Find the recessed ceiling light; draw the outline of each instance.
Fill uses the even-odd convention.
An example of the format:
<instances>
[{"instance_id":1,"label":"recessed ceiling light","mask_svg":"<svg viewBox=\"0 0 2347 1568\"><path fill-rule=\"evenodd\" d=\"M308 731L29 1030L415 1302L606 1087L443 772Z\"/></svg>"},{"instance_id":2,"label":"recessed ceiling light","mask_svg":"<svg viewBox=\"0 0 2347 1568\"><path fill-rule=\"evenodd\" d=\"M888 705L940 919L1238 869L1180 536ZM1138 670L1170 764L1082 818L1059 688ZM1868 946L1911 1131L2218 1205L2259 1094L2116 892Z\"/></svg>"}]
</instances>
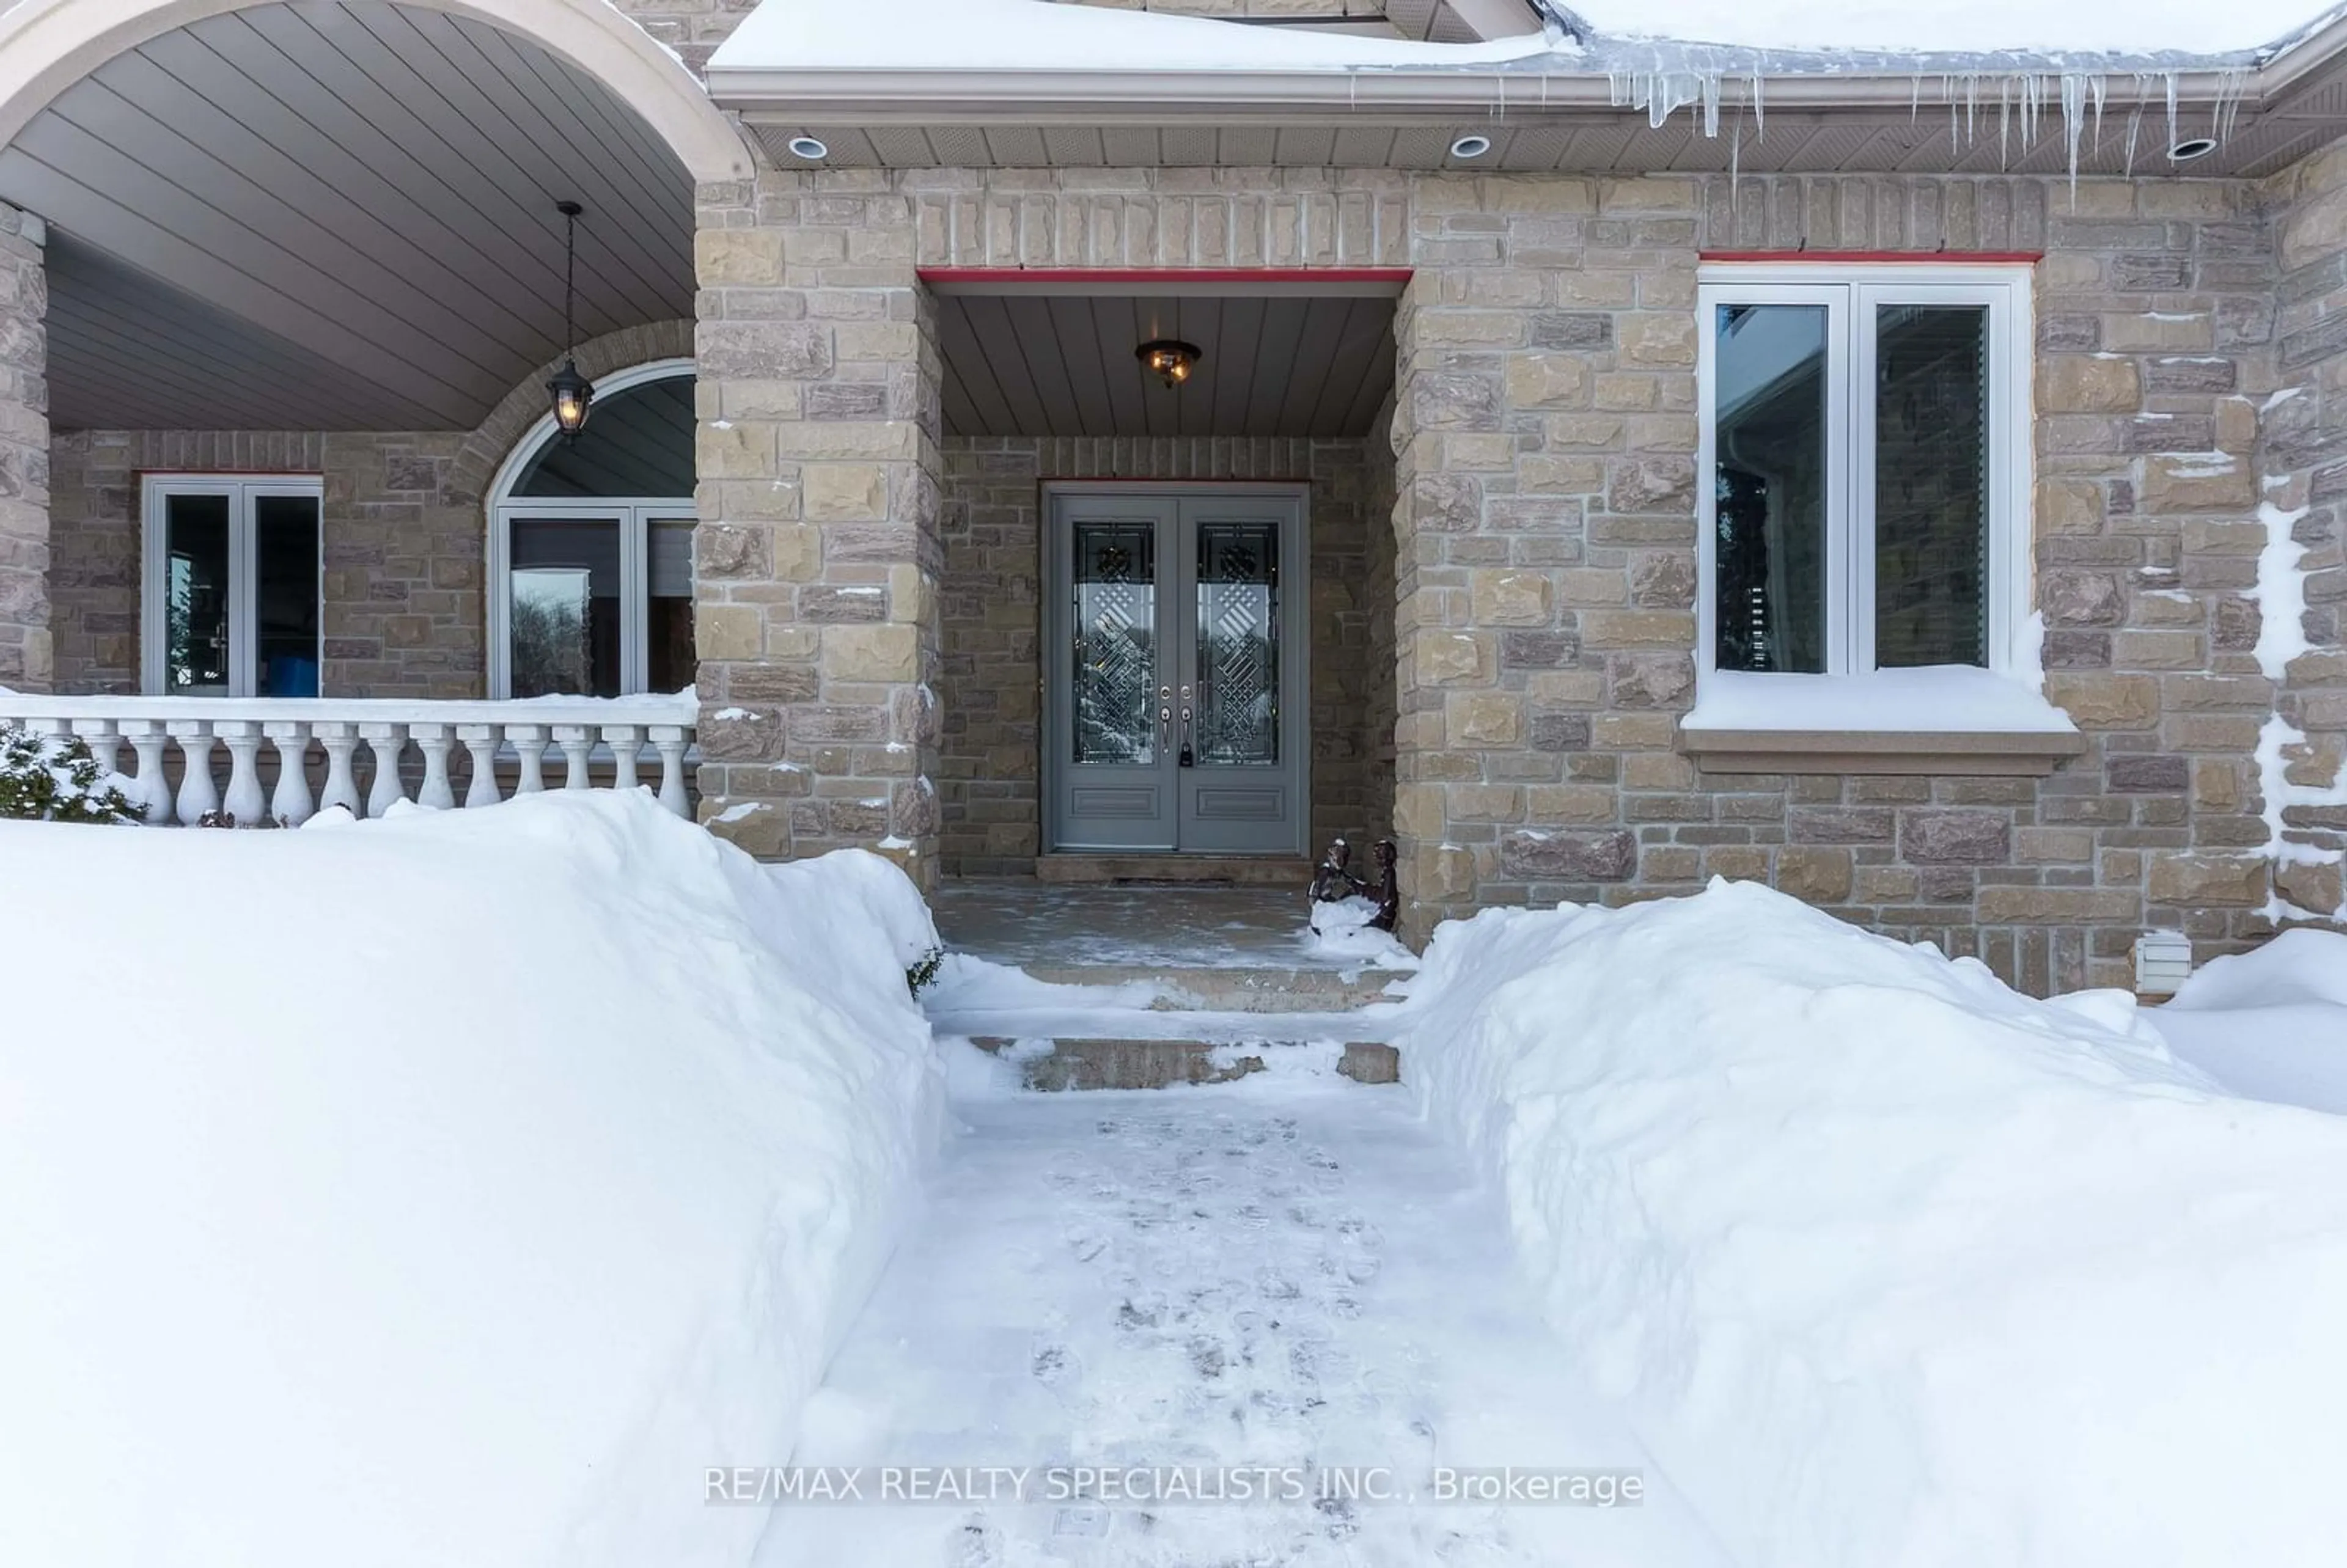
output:
<instances>
[{"instance_id":1,"label":"recessed ceiling light","mask_svg":"<svg viewBox=\"0 0 2347 1568\"><path fill-rule=\"evenodd\" d=\"M791 138L787 144L788 149L794 157L809 161L818 161L827 158L829 150L825 142L812 136L801 135Z\"/></svg>"},{"instance_id":2,"label":"recessed ceiling light","mask_svg":"<svg viewBox=\"0 0 2347 1568\"><path fill-rule=\"evenodd\" d=\"M1450 146L1450 152L1452 157L1463 160L1478 159L1489 152L1492 145L1490 138L1480 134L1468 134L1458 138Z\"/></svg>"},{"instance_id":3,"label":"recessed ceiling light","mask_svg":"<svg viewBox=\"0 0 2347 1568\"><path fill-rule=\"evenodd\" d=\"M2183 162L2204 157L2217 149L2218 144L2215 139L2204 137L2189 138L2177 142L2168 151L2169 160L2176 162Z\"/></svg>"}]
</instances>

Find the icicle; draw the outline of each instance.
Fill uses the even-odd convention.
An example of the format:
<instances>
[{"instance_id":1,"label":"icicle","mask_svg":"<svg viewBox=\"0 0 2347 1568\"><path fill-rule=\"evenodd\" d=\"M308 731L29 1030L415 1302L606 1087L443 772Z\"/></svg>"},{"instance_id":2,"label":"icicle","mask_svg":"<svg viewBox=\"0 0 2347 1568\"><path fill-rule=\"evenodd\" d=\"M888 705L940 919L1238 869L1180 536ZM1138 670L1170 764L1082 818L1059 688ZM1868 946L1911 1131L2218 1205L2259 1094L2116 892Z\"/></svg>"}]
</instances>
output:
<instances>
[{"instance_id":1,"label":"icicle","mask_svg":"<svg viewBox=\"0 0 2347 1568\"><path fill-rule=\"evenodd\" d=\"M2124 147L2125 154L2123 171L2128 177L2132 177L2132 166L2137 145L2144 110L2139 103L2130 113L2127 126Z\"/></svg>"},{"instance_id":2,"label":"icicle","mask_svg":"<svg viewBox=\"0 0 2347 1568\"><path fill-rule=\"evenodd\" d=\"M2061 80L2062 107L2070 190L2075 203L2079 173L2081 138L2085 128L2085 102L2087 87L2087 79L2075 74L2065 74Z\"/></svg>"},{"instance_id":3,"label":"icicle","mask_svg":"<svg viewBox=\"0 0 2347 1568\"><path fill-rule=\"evenodd\" d=\"M1765 116L1761 76L1757 67L1750 78L1751 102L1756 136L1756 145L1765 142Z\"/></svg>"},{"instance_id":4,"label":"icicle","mask_svg":"<svg viewBox=\"0 0 2347 1568\"><path fill-rule=\"evenodd\" d=\"M1999 79L1999 123L2000 169L2007 168L2009 162L2009 139L2011 111L2010 92L2012 84L2010 77Z\"/></svg>"},{"instance_id":5,"label":"icicle","mask_svg":"<svg viewBox=\"0 0 2347 1568\"><path fill-rule=\"evenodd\" d=\"M2173 148L2179 141L2178 111L2178 73L2172 69L2164 73L2168 128L2169 147Z\"/></svg>"}]
</instances>

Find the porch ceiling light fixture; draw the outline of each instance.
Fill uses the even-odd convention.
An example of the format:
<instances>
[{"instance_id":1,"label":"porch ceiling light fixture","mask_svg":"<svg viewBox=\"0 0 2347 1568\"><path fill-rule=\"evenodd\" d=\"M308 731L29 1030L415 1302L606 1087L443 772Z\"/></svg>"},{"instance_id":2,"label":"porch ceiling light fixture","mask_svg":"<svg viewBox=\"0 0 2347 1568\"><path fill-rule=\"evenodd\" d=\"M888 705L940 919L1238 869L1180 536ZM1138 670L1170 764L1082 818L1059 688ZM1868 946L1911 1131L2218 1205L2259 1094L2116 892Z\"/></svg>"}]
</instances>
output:
<instances>
[{"instance_id":1,"label":"porch ceiling light fixture","mask_svg":"<svg viewBox=\"0 0 2347 1568\"><path fill-rule=\"evenodd\" d=\"M1194 344L1176 340L1160 339L1143 343L1137 347L1136 354L1146 369L1159 376L1168 389L1178 389L1190 376L1202 353Z\"/></svg>"},{"instance_id":2,"label":"porch ceiling light fixture","mask_svg":"<svg viewBox=\"0 0 2347 1568\"><path fill-rule=\"evenodd\" d=\"M1457 138L1450 147L1451 157L1463 160L1471 160L1482 157L1491 150L1492 144L1491 138L1483 135L1471 133Z\"/></svg>"},{"instance_id":3,"label":"porch ceiling light fixture","mask_svg":"<svg viewBox=\"0 0 2347 1568\"><path fill-rule=\"evenodd\" d=\"M795 157L807 161L821 161L829 156L829 149L826 143L813 135L801 134L791 138L786 144L789 151Z\"/></svg>"},{"instance_id":4,"label":"porch ceiling light fixture","mask_svg":"<svg viewBox=\"0 0 2347 1568\"><path fill-rule=\"evenodd\" d=\"M575 364L576 241L577 220L585 210L576 200L562 200L557 208L566 220L565 363L547 384L560 440L565 446L574 442L586 425L595 392L594 384L579 371Z\"/></svg>"}]
</instances>

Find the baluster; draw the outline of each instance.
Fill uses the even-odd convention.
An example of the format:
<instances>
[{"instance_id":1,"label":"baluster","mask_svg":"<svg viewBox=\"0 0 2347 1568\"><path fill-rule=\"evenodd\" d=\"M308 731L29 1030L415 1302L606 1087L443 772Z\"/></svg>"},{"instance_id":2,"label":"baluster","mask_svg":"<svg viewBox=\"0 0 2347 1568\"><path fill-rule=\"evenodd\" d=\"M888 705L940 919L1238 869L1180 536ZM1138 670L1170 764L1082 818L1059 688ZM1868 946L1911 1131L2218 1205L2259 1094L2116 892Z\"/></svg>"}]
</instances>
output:
<instances>
[{"instance_id":1,"label":"baluster","mask_svg":"<svg viewBox=\"0 0 2347 1568\"><path fill-rule=\"evenodd\" d=\"M546 726L535 724L510 724L506 726L507 741L515 747L518 759L518 774L516 794L543 793L545 789L542 769L542 759L549 743Z\"/></svg>"},{"instance_id":2,"label":"baluster","mask_svg":"<svg viewBox=\"0 0 2347 1568\"><path fill-rule=\"evenodd\" d=\"M174 818L174 801L165 778L164 759L168 738L163 724L156 720L125 721L123 728L132 746L138 765L132 796L146 806L145 824L156 826L170 825Z\"/></svg>"},{"instance_id":3,"label":"baluster","mask_svg":"<svg viewBox=\"0 0 2347 1568\"><path fill-rule=\"evenodd\" d=\"M644 744L644 733L642 727L628 725L606 725L601 728L601 737L611 752L615 761L614 789L631 790L639 786L638 759Z\"/></svg>"},{"instance_id":4,"label":"baluster","mask_svg":"<svg viewBox=\"0 0 2347 1568\"><path fill-rule=\"evenodd\" d=\"M405 727L396 723L370 722L360 724L360 733L366 741L374 762L374 777L366 803L366 814L371 818L382 818L394 804L406 799L399 771L400 758L405 745Z\"/></svg>"},{"instance_id":5,"label":"baluster","mask_svg":"<svg viewBox=\"0 0 2347 1568\"><path fill-rule=\"evenodd\" d=\"M231 755L231 770L225 808L238 828L260 827L267 815L267 803L259 780L257 760L261 743L261 725L253 721L220 721L213 725Z\"/></svg>"},{"instance_id":6,"label":"baluster","mask_svg":"<svg viewBox=\"0 0 2347 1568\"><path fill-rule=\"evenodd\" d=\"M690 743L690 733L684 726L661 725L650 728L650 736L661 759L661 780L658 795L661 804L680 816L689 816L690 809L684 781L683 757Z\"/></svg>"},{"instance_id":7,"label":"baluster","mask_svg":"<svg viewBox=\"0 0 2347 1568\"><path fill-rule=\"evenodd\" d=\"M468 809L493 805L499 803L501 796L495 773L495 762L500 727L494 724L467 724L456 726L456 734L466 747L471 760L469 783L462 804Z\"/></svg>"},{"instance_id":8,"label":"baluster","mask_svg":"<svg viewBox=\"0 0 2347 1568\"><path fill-rule=\"evenodd\" d=\"M72 723L72 730L87 746L102 777L116 774L119 757L119 739L115 723L106 720L77 720Z\"/></svg>"},{"instance_id":9,"label":"baluster","mask_svg":"<svg viewBox=\"0 0 2347 1568\"><path fill-rule=\"evenodd\" d=\"M170 721L167 726L169 734L179 742L183 765L183 774L177 803L178 818L186 825L198 825L204 815L219 809L220 802L211 771L212 739L207 720Z\"/></svg>"},{"instance_id":10,"label":"baluster","mask_svg":"<svg viewBox=\"0 0 2347 1568\"><path fill-rule=\"evenodd\" d=\"M449 726L444 723L429 723L409 725L409 733L425 758L425 772L417 796L418 804L436 810L454 809L456 803L449 773L449 758L452 746Z\"/></svg>"},{"instance_id":11,"label":"baluster","mask_svg":"<svg viewBox=\"0 0 2347 1568\"><path fill-rule=\"evenodd\" d=\"M328 771L320 802L322 809L340 806L355 818L361 812L361 798L357 790L354 763L357 741L355 723L346 721L322 721L314 724L312 731L328 757Z\"/></svg>"},{"instance_id":12,"label":"baluster","mask_svg":"<svg viewBox=\"0 0 2347 1568\"><path fill-rule=\"evenodd\" d=\"M565 754L566 767L563 788L567 791L582 790L590 787L588 763L595 737L594 726L564 724L553 726L554 737Z\"/></svg>"},{"instance_id":13,"label":"baluster","mask_svg":"<svg viewBox=\"0 0 2347 1568\"><path fill-rule=\"evenodd\" d=\"M315 814L313 796L305 773L310 728L304 721L270 721L263 725L264 733L271 739L279 760L279 771L271 805L272 815L285 826L298 826Z\"/></svg>"}]
</instances>

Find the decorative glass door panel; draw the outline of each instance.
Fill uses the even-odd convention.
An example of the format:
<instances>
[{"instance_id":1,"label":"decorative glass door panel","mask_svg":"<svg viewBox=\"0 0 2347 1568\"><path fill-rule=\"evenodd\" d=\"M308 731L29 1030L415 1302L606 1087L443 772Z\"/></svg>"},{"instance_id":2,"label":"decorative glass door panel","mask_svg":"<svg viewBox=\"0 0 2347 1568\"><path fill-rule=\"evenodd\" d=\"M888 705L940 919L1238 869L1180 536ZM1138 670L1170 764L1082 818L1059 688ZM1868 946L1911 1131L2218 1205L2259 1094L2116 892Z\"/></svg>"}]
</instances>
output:
<instances>
[{"instance_id":1,"label":"decorative glass door panel","mask_svg":"<svg viewBox=\"0 0 2347 1568\"><path fill-rule=\"evenodd\" d=\"M1046 841L1052 849L1295 854L1304 851L1304 772L1303 652L1293 567L1302 545L1303 496L1297 487L1199 487L1185 490L1054 491L1050 501L1045 676Z\"/></svg>"}]
</instances>

